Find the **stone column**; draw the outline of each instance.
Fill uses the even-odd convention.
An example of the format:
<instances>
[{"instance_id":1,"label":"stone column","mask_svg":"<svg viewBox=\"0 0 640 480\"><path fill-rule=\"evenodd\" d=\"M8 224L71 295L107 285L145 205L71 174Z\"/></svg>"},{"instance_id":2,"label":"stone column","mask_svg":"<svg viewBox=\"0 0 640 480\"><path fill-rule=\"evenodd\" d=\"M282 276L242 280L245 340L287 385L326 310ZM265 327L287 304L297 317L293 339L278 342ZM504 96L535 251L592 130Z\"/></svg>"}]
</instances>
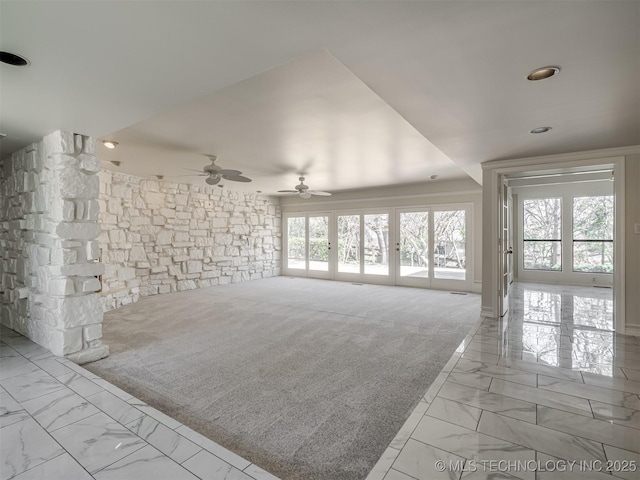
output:
<instances>
[{"instance_id":1,"label":"stone column","mask_svg":"<svg viewBox=\"0 0 640 480\"><path fill-rule=\"evenodd\" d=\"M98 292L101 286L98 276L103 273L104 267L99 262L99 247L97 238L101 231L98 222L98 208L100 160L95 156L96 140L86 136L58 131L46 136L42 142L27 147L12 156L9 169L5 168L2 188L13 194L13 198L3 199L9 219L9 229L3 229L3 235L13 240L15 263L15 279L5 282L2 320L3 324L20 332L59 355L81 364L108 356L108 347L101 344L103 311ZM5 187L7 183L19 185L14 189Z\"/></svg>"}]
</instances>

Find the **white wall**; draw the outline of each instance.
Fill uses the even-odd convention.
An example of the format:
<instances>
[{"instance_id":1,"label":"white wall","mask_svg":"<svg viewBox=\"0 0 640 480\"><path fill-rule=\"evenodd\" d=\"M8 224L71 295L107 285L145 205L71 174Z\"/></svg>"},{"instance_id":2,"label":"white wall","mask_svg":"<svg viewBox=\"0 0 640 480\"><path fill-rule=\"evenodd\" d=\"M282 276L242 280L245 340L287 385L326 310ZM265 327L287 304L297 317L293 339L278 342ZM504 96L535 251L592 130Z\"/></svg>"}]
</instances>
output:
<instances>
[{"instance_id":1,"label":"white wall","mask_svg":"<svg viewBox=\"0 0 640 480\"><path fill-rule=\"evenodd\" d=\"M95 155L96 141L89 137L66 132L54 132L36 144L30 145L4 160L0 172L0 292L2 324L21 333L60 356L65 355L72 360L81 363L98 359L108 355L108 348L101 344L103 311L97 291L100 286L96 276L103 272L103 266L98 263L99 250L96 238L101 230L98 224L98 178L96 174L100 169L100 161Z\"/></svg>"},{"instance_id":2,"label":"white wall","mask_svg":"<svg viewBox=\"0 0 640 480\"><path fill-rule=\"evenodd\" d=\"M377 208L391 208L453 205L466 203L470 205L470 210L472 214L471 225L472 240L471 245L471 255L473 259L471 271L473 281L472 292L481 292L482 270L482 189L473 179L457 181L436 181L427 183L401 186L373 188L336 193L330 197L313 197L307 200L301 199L297 195L281 197L281 205L283 214L298 212L350 211Z\"/></svg>"},{"instance_id":3,"label":"white wall","mask_svg":"<svg viewBox=\"0 0 640 480\"><path fill-rule=\"evenodd\" d=\"M280 275L281 219L279 199L205 185L191 185L151 180L125 174L103 171L100 175L100 221L102 232L99 238L102 260L105 265L105 272L102 278L102 296L105 309L109 310L137 301L139 297L244 281Z\"/></svg>"}]
</instances>

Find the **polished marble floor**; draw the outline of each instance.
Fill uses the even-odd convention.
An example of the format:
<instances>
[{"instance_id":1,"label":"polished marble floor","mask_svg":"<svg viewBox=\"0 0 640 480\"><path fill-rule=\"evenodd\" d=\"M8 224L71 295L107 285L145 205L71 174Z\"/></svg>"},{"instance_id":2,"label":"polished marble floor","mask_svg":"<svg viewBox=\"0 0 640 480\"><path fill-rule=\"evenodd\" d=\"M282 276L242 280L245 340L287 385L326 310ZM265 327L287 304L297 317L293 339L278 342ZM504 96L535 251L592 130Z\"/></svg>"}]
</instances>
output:
<instances>
[{"instance_id":1,"label":"polished marble floor","mask_svg":"<svg viewBox=\"0 0 640 480\"><path fill-rule=\"evenodd\" d=\"M592 287L569 287L532 284L513 284L508 317L503 320L481 319L460 346L372 471L366 480L509 479L544 480L640 478L640 338L614 334L612 290Z\"/></svg>"},{"instance_id":2,"label":"polished marble floor","mask_svg":"<svg viewBox=\"0 0 640 480\"><path fill-rule=\"evenodd\" d=\"M93 374L87 370L63 358L55 357L47 350L11 330L0 326L0 480L148 480L278 480L274 476Z\"/></svg>"},{"instance_id":3,"label":"polished marble floor","mask_svg":"<svg viewBox=\"0 0 640 480\"><path fill-rule=\"evenodd\" d=\"M614 334L611 290L586 287L564 287L514 283L509 315L505 320L481 319L457 349L366 480L510 479L549 480L640 478L640 338ZM0 326L0 480L57 479L140 480L147 479L278 480L270 474L66 359L59 358L13 331Z\"/></svg>"}]
</instances>

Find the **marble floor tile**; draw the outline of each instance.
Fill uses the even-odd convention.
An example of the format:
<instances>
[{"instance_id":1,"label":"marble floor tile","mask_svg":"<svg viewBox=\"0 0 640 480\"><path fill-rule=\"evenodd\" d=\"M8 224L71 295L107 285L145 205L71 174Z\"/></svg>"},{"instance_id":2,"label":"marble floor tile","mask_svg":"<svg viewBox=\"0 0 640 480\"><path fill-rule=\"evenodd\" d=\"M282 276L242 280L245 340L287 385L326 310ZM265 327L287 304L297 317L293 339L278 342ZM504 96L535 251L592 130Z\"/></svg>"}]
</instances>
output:
<instances>
[{"instance_id":1,"label":"marble floor tile","mask_svg":"<svg viewBox=\"0 0 640 480\"><path fill-rule=\"evenodd\" d=\"M574 414L543 406L538 406L538 425L546 427L553 430L566 433L635 452L640 454L640 432L636 429L618 425L605 421Z\"/></svg>"},{"instance_id":2,"label":"marble floor tile","mask_svg":"<svg viewBox=\"0 0 640 480\"><path fill-rule=\"evenodd\" d=\"M489 392L509 397L564 410L574 413L591 416L591 408L587 399L560 393L547 391L510 382L506 382L498 379L493 380Z\"/></svg>"},{"instance_id":3,"label":"marble floor tile","mask_svg":"<svg viewBox=\"0 0 640 480\"><path fill-rule=\"evenodd\" d=\"M73 362L66 359L67 358L62 358L56 357L56 360L71 370L90 380L98 380L104 382L109 385L109 383L102 379L92 372Z\"/></svg>"},{"instance_id":4,"label":"marble floor tile","mask_svg":"<svg viewBox=\"0 0 640 480\"><path fill-rule=\"evenodd\" d=\"M245 473L251 477L256 480L279 480L277 477L269 473L263 469L254 464L252 464L244 470L244 474Z\"/></svg>"},{"instance_id":5,"label":"marble floor tile","mask_svg":"<svg viewBox=\"0 0 640 480\"><path fill-rule=\"evenodd\" d=\"M15 357L20 356L20 354L8 345L0 345L0 358L9 357Z\"/></svg>"},{"instance_id":6,"label":"marble floor tile","mask_svg":"<svg viewBox=\"0 0 640 480\"><path fill-rule=\"evenodd\" d=\"M590 402L592 409L594 418L616 424L633 428L640 429L640 410L634 410L592 400Z\"/></svg>"},{"instance_id":7,"label":"marble floor tile","mask_svg":"<svg viewBox=\"0 0 640 480\"><path fill-rule=\"evenodd\" d=\"M42 427L29 417L1 429L0 456L0 480L6 480L39 465L64 453L62 447L52 439Z\"/></svg>"},{"instance_id":8,"label":"marble floor tile","mask_svg":"<svg viewBox=\"0 0 640 480\"><path fill-rule=\"evenodd\" d=\"M551 391L602 402L633 409L640 410L640 399L637 394L629 393L613 390L603 387L592 385L581 384L574 382L570 382L547 376L538 375L538 388Z\"/></svg>"},{"instance_id":9,"label":"marble floor tile","mask_svg":"<svg viewBox=\"0 0 640 480\"><path fill-rule=\"evenodd\" d=\"M634 381L640 381L640 370L636 370L627 368L620 368L623 372L627 379ZM639 367L640 369L640 364Z\"/></svg>"},{"instance_id":10,"label":"marble floor tile","mask_svg":"<svg viewBox=\"0 0 640 480\"><path fill-rule=\"evenodd\" d=\"M608 445L604 445L604 448L607 458L610 462L614 462L612 472L613 476L630 480L638 480L640 469L640 455L634 452L633 452Z\"/></svg>"},{"instance_id":11,"label":"marble floor tile","mask_svg":"<svg viewBox=\"0 0 640 480\"><path fill-rule=\"evenodd\" d=\"M461 470L456 471L446 467L443 472L436 469L436 462L444 462L446 466L457 464L463 467L465 459L462 457L415 440L411 439L407 443L394 463L392 468L407 475L414 479L423 480L456 480L460 478Z\"/></svg>"},{"instance_id":12,"label":"marble floor tile","mask_svg":"<svg viewBox=\"0 0 640 480\"><path fill-rule=\"evenodd\" d=\"M53 358L51 351L37 344L31 342L12 346L16 351L28 359L34 359Z\"/></svg>"},{"instance_id":13,"label":"marble floor tile","mask_svg":"<svg viewBox=\"0 0 640 480\"><path fill-rule=\"evenodd\" d=\"M202 448L149 416L143 415L142 417L126 426L133 432L176 462L181 463L199 452Z\"/></svg>"},{"instance_id":14,"label":"marble floor tile","mask_svg":"<svg viewBox=\"0 0 640 480\"><path fill-rule=\"evenodd\" d=\"M640 394L640 382L618 378L592 374L587 372L583 373L584 383L621 391L631 393Z\"/></svg>"},{"instance_id":15,"label":"marble floor tile","mask_svg":"<svg viewBox=\"0 0 640 480\"><path fill-rule=\"evenodd\" d=\"M93 475L96 480L150 479L159 480L199 480L196 476L178 464L173 461L151 446L146 446L99 471Z\"/></svg>"},{"instance_id":16,"label":"marble floor tile","mask_svg":"<svg viewBox=\"0 0 640 480\"><path fill-rule=\"evenodd\" d=\"M535 452L531 449L478 431L474 431L439 420L429 416L425 416L416 429L412 437L416 440L465 458L477 461L490 460L501 460L526 462L535 459ZM532 472L523 472L526 479L533 478Z\"/></svg>"},{"instance_id":17,"label":"marble floor tile","mask_svg":"<svg viewBox=\"0 0 640 480\"><path fill-rule=\"evenodd\" d=\"M147 445L144 441L106 415L101 412L50 433L89 473L94 473Z\"/></svg>"},{"instance_id":18,"label":"marble floor tile","mask_svg":"<svg viewBox=\"0 0 640 480\"><path fill-rule=\"evenodd\" d=\"M183 425L176 429L175 430L176 432L190 440L194 443L200 446L220 459L240 470L243 470L248 467L251 463L245 459L189 428Z\"/></svg>"},{"instance_id":19,"label":"marble floor tile","mask_svg":"<svg viewBox=\"0 0 640 480\"><path fill-rule=\"evenodd\" d=\"M579 471L566 471L562 472L554 471L550 471L538 472L536 479L539 480L612 480L612 476L604 472L590 471Z\"/></svg>"},{"instance_id":20,"label":"marble floor tile","mask_svg":"<svg viewBox=\"0 0 640 480\"><path fill-rule=\"evenodd\" d=\"M20 421L29 416L22 406L17 402L4 390L0 390L0 428L7 426Z\"/></svg>"},{"instance_id":21,"label":"marble floor tile","mask_svg":"<svg viewBox=\"0 0 640 480\"><path fill-rule=\"evenodd\" d=\"M522 360L507 358L500 358L497 365L524 371L531 373L540 374L563 379L582 383L582 376L579 371L569 369L546 365L538 363L529 362Z\"/></svg>"},{"instance_id":22,"label":"marble floor tile","mask_svg":"<svg viewBox=\"0 0 640 480\"><path fill-rule=\"evenodd\" d=\"M407 475L396 470L392 469L385 475L384 480L415 480L415 478Z\"/></svg>"},{"instance_id":23,"label":"marble floor tile","mask_svg":"<svg viewBox=\"0 0 640 480\"><path fill-rule=\"evenodd\" d=\"M449 400L442 397L436 397L427 410L426 414L444 421L467 428L471 430L475 430L479 421L481 410L471 406Z\"/></svg>"},{"instance_id":24,"label":"marble floor tile","mask_svg":"<svg viewBox=\"0 0 640 480\"><path fill-rule=\"evenodd\" d=\"M168 427L170 429L175 429L182 425L181 423L156 409L150 406L143 402L139 402L131 403L130 404L143 413L149 416Z\"/></svg>"},{"instance_id":25,"label":"marble floor tile","mask_svg":"<svg viewBox=\"0 0 640 480\"><path fill-rule=\"evenodd\" d=\"M65 453L26 471L23 473L13 478L13 480L93 480L93 477L67 453Z\"/></svg>"},{"instance_id":26,"label":"marble floor tile","mask_svg":"<svg viewBox=\"0 0 640 480\"><path fill-rule=\"evenodd\" d=\"M112 384L105 380L100 378L95 378L91 381L103 389L110 392L117 397L127 402L131 400L137 403L144 403L136 399L130 394Z\"/></svg>"},{"instance_id":27,"label":"marble floor tile","mask_svg":"<svg viewBox=\"0 0 640 480\"><path fill-rule=\"evenodd\" d=\"M90 396L103 390L102 388L90 380L77 373L73 372L69 374L58 376L57 379L69 388L84 397Z\"/></svg>"},{"instance_id":28,"label":"marble floor tile","mask_svg":"<svg viewBox=\"0 0 640 480\"><path fill-rule=\"evenodd\" d=\"M389 447L385 449L382 455L367 476L365 480L383 480L385 476L389 470L399 454L400 450Z\"/></svg>"},{"instance_id":29,"label":"marble floor tile","mask_svg":"<svg viewBox=\"0 0 640 480\"><path fill-rule=\"evenodd\" d=\"M48 431L52 431L70 424L99 412L99 410L82 397L81 397L69 389L63 389L36 398L22 403L25 410L41 425Z\"/></svg>"},{"instance_id":30,"label":"marble floor tile","mask_svg":"<svg viewBox=\"0 0 640 480\"><path fill-rule=\"evenodd\" d=\"M489 376L500 379L535 387L537 384L536 374L529 373L497 365L484 364L484 363L466 359L460 359L455 368L470 373L475 373Z\"/></svg>"},{"instance_id":31,"label":"marble floor tile","mask_svg":"<svg viewBox=\"0 0 640 480\"><path fill-rule=\"evenodd\" d=\"M466 350L461 354L461 358L463 358L471 360L480 361L486 364L490 364L497 365L499 360L499 359L503 358L498 355L490 353L480 351L470 350Z\"/></svg>"},{"instance_id":32,"label":"marble floor tile","mask_svg":"<svg viewBox=\"0 0 640 480\"><path fill-rule=\"evenodd\" d=\"M536 419L536 413L535 404L525 401L494 393L484 391L449 382L446 382L440 391L438 396L450 400L474 407L480 409L500 413L529 422L535 423Z\"/></svg>"},{"instance_id":33,"label":"marble floor tile","mask_svg":"<svg viewBox=\"0 0 640 480\"><path fill-rule=\"evenodd\" d=\"M111 417L123 425L130 423L144 416L143 413L128 403L105 390L103 390L95 394L86 397L87 400Z\"/></svg>"},{"instance_id":34,"label":"marble floor tile","mask_svg":"<svg viewBox=\"0 0 640 480\"><path fill-rule=\"evenodd\" d=\"M423 400L428 403L431 403L447 379L449 374L445 373L439 373L433 383L428 387L427 391L423 397Z\"/></svg>"},{"instance_id":35,"label":"marble floor tile","mask_svg":"<svg viewBox=\"0 0 640 480\"><path fill-rule=\"evenodd\" d=\"M12 395L14 399L20 402L26 401L46 394L65 389L65 386L53 377L36 366L37 370L0 381L0 383L6 391Z\"/></svg>"},{"instance_id":36,"label":"marble floor tile","mask_svg":"<svg viewBox=\"0 0 640 480\"><path fill-rule=\"evenodd\" d=\"M585 439L537 425L533 425L519 420L485 411L482 415L478 427L478 432L508 441L531 449L570 460L596 460L605 461L603 446L597 442Z\"/></svg>"},{"instance_id":37,"label":"marble floor tile","mask_svg":"<svg viewBox=\"0 0 640 480\"><path fill-rule=\"evenodd\" d=\"M16 355L9 355L0 358L0 381L13 377L38 370L38 366L16 353Z\"/></svg>"},{"instance_id":38,"label":"marble floor tile","mask_svg":"<svg viewBox=\"0 0 640 480\"><path fill-rule=\"evenodd\" d=\"M243 472L220 459L220 458L205 450L203 450L183 463L183 466L203 480L254 480Z\"/></svg>"},{"instance_id":39,"label":"marble floor tile","mask_svg":"<svg viewBox=\"0 0 640 480\"><path fill-rule=\"evenodd\" d=\"M48 358L50 359L39 360L33 361L34 364L54 377L58 377L63 375L67 375L73 373L72 370L67 367L63 364L58 361L54 358Z\"/></svg>"},{"instance_id":40,"label":"marble floor tile","mask_svg":"<svg viewBox=\"0 0 640 480\"><path fill-rule=\"evenodd\" d=\"M402 448L421 419L429 407L429 404L423 401L420 401L417 406L403 425L389 445L390 447L398 449Z\"/></svg>"},{"instance_id":41,"label":"marble floor tile","mask_svg":"<svg viewBox=\"0 0 640 480\"><path fill-rule=\"evenodd\" d=\"M456 369L448 375L447 381L464 385L482 390L488 391L492 380L492 376L490 376L462 371Z\"/></svg>"}]
</instances>

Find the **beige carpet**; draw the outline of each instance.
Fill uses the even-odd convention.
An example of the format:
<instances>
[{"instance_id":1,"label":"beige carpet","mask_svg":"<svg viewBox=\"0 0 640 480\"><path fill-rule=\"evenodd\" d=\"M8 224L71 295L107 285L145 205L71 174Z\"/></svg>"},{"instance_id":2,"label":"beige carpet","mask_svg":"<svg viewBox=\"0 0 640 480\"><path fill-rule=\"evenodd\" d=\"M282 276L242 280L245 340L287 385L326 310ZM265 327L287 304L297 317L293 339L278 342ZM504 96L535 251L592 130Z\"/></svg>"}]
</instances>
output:
<instances>
[{"instance_id":1,"label":"beige carpet","mask_svg":"<svg viewBox=\"0 0 640 480\"><path fill-rule=\"evenodd\" d=\"M458 295L430 290L355 284L300 278L280 277L144 298L139 302L105 314L103 342L110 346L111 356L85 367L285 480L357 480L365 477L479 315L479 295Z\"/></svg>"}]
</instances>

